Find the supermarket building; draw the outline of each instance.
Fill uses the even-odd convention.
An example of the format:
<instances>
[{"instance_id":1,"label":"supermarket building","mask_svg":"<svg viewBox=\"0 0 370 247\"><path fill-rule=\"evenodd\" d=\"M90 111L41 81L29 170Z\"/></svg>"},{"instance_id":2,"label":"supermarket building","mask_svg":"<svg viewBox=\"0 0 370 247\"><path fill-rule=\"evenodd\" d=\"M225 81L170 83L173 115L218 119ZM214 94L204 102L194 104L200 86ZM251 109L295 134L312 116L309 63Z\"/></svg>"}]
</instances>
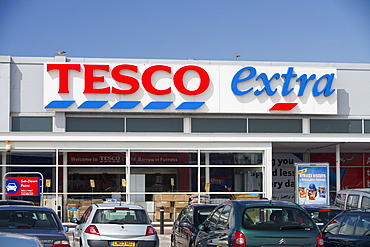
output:
<instances>
[{"instance_id":1,"label":"supermarket building","mask_svg":"<svg viewBox=\"0 0 370 247\"><path fill-rule=\"evenodd\" d=\"M123 201L143 204L153 216L159 203L154 203L156 196L182 198L177 205L190 195L208 195L213 200L228 198L226 187L231 187L235 195L294 201L294 164L301 162L328 162L330 166L330 190L334 192L345 187L357 188L370 186L370 96L370 64L282 62L128 59L53 57L22 57L0 56L0 154L3 198L40 200L40 197L11 196L4 190L7 177L42 177L42 203L55 208L65 220L70 217L67 208L83 208L92 201L110 200L118 195Z\"/></svg>"}]
</instances>

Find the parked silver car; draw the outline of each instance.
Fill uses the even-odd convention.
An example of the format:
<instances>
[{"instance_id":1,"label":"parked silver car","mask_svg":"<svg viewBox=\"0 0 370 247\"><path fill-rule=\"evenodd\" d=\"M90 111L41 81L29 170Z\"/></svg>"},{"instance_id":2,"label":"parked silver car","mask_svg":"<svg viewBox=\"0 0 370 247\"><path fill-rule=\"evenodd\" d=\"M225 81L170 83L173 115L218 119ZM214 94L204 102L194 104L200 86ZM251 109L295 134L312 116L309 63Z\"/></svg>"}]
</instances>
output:
<instances>
[{"instance_id":1,"label":"parked silver car","mask_svg":"<svg viewBox=\"0 0 370 247\"><path fill-rule=\"evenodd\" d=\"M360 188L356 189L340 190L337 194L335 202L335 205L343 209L352 209L361 208L370 209L370 188Z\"/></svg>"},{"instance_id":2,"label":"parked silver car","mask_svg":"<svg viewBox=\"0 0 370 247\"><path fill-rule=\"evenodd\" d=\"M138 205L124 205L108 203L104 204L93 204L84 213L80 221L71 218L71 222L78 224L73 233L73 241L75 247L100 246L129 246L133 247L137 246L154 247L159 247L159 239L156 231L151 224L151 221L145 209Z\"/></svg>"}]
</instances>

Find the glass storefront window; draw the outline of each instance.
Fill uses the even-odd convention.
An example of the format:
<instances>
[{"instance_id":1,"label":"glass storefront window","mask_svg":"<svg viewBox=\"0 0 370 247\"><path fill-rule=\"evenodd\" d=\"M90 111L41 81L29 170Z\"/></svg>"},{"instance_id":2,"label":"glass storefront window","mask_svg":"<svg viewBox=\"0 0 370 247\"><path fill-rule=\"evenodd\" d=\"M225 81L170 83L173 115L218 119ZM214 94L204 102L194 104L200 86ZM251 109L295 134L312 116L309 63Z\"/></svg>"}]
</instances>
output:
<instances>
[{"instance_id":1,"label":"glass storefront window","mask_svg":"<svg viewBox=\"0 0 370 247\"><path fill-rule=\"evenodd\" d=\"M263 194L263 174L264 170L263 151L215 150L148 150L134 149L128 154L126 150L118 151L92 150L60 150L57 156L54 150L46 151L15 151L2 153L3 166L2 173L10 171L15 172L41 172L44 177L44 203L50 203L56 206L55 200L60 200L59 204L64 206L63 217L74 217L85 210L92 203L98 203L115 200L132 203L141 203L151 208L156 205L155 196L168 196L172 204L179 203L176 207L180 207L180 203L187 204L192 195L208 194L213 203L217 203L221 200L228 199L230 195L237 195L251 193ZM181 202L174 200L175 196L181 197ZM34 200L31 198L16 198L26 200ZM232 191L227 191L229 186Z\"/></svg>"},{"instance_id":2,"label":"glass storefront window","mask_svg":"<svg viewBox=\"0 0 370 247\"><path fill-rule=\"evenodd\" d=\"M231 152L219 151L203 151L205 152L201 152L201 163L202 165L206 164L213 165L262 165L262 152L235 152L229 151Z\"/></svg>"},{"instance_id":3,"label":"glass storefront window","mask_svg":"<svg viewBox=\"0 0 370 247\"><path fill-rule=\"evenodd\" d=\"M181 151L176 152L156 151L150 152L145 151L141 152L130 152L130 161L131 165L196 165L198 161L197 160L197 152Z\"/></svg>"},{"instance_id":4,"label":"glass storefront window","mask_svg":"<svg viewBox=\"0 0 370 247\"><path fill-rule=\"evenodd\" d=\"M131 185L132 192L188 192L197 192L197 168L181 167L156 167L150 168L146 167L144 168L133 167L131 170L131 182L136 181L136 183ZM137 188L132 187L136 186Z\"/></svg>"},{"instance_id":5,"label":"glass storefront window","mask_svg":"<svg viewBox=\"0 0 370 247\"><path fill-rule=\"evenodd\" d=\"M126 128L126 132L183 132L183 119L181 118L127 118L126 121L127 126Z\"/></svg>"},{"instance_id":6,"label":"glass storefront window","mask_svg":"<svg viewBox=\"0 0 370 247\"><path fill-rule=\"evenodd\" d=\"M37 117L33 116L27 117L22 116L22 117L15 116L13 117L12 118L12 131L15 132L52 132L53 130L53 118L51 117Z\"/></svg>"},{"instance_id":7,"label":"glass storefront window","mask_svg":"<svg viewBox=\"0 0 370 247\"><path fill-rule=\"evenodd\" d=\"M249 119L248 122L248 132L251 133L302 133L302 120L300 119Z\"/></svg>"},{"instance_id":8,"label":"glass storefront window","mask_svg":"<svg viewBox=\"0 0 370 247\"><path fill-rule=\"evenodd\" d=\"M101 192L105 193L122 192L126 192L126 169L125 167L119 168L121 167L103 167L94 166L90 167L68 167L68 192L72 193L81 192L90 192L97 193ZM101 195L101 197L105 199L105 197L110 198L110 195Z\"/></svg>"},{"instance_id":9,"label":"glass storefront window","mask_svg":"<svg viewBox=\"0 0 370 247\"><path fill-rule=\"evenodd\" d=\"M223 118L225 119L219 118L192 118L191 121L191 132L194 133L246 133L247 131L247 123L246 119L235 119Z\"/></svg>"},{"instance_id":10,"label":"glass storefront window","mask_svg":"<svg viewBox=\"0 0 370 247\"><path fill-rule=\"evenodd\" d=\"M126 152L103 152L96 151L92 152L64 152L64 155L65 153L67 159L66 164L64 164L65 162L63 158L63 152L59 152L59 165L79 165L83 166L98 165L126 165Z\"/></svg>"},{"instance_id":11,"label":"glass storefront window","mask_svg":"<svg viewBox=\"0 0 370 247\"><path fill-rule=\"evenodd\" d=\"M9 172L13 173L6 176L9 177L41 177L36 173L41 173L44 179L43 184L43 189L44 193L56 193L56 166L55 168L56 161L55 156L55 152L31 151L24 152L18 151L14 151L5 153L6 157L5 158L7 166L3 168L4 175ZM29 197L23 196L22 198L18 197L11 197L11 199L17 199L28 200L33 201L38 203L40 198L34 197Z\"/></svg>"},{"instance_id":12,"label":"glass storefront window","mask_svg":"<svg viewBox=\"0 0 370 247\"><path fill-rule=\"evenodd\" d=\"M205 193L206 183L210 183L209 190L211 192L229 192L227 191L236 192L262 192L263 172L262 168L242 168L220 167L211 167L209 168L202 168L201 177L201 191ZM212 197L227 197L227 194L217 196L213 195ZM209 179L210 180L206 181L207 175L205 174L209 174Z\"/></svg>"},{"instance_id":13,"label":"glass storefront window","mask_svg":"<svg viewBox=\"0 0 370 247\"><path fill-rule=\"evenodd\" d=\"M362 133L362 120L358 120L338 119L311 119L310 122L311 133L337 133L335 134L342 133Z\"/></svg>"},{"instance_id":14,"label":"glass storefront window","mask_svg":"<svg viewBox=\"0 0 370 247\"><path fill-rule=\"evenodd\" d=\"M7 159L7 164L14 165L24 164L31 165L55 165L55 151L51 152L33 151L24 152L12 151L13 152L8 152L6 153Z\"/></svg>"},{"instance_id":15,"label":"glass storefront window","mask_svg":"<svg viewBox=\"0 0 370 247\"><path fill-rule=\"evenodd\" d=\"M104 118L82 117L67 117L66 120L66 132L124 132L124 119L122 118Z\"/></svg>"}]
</instances>

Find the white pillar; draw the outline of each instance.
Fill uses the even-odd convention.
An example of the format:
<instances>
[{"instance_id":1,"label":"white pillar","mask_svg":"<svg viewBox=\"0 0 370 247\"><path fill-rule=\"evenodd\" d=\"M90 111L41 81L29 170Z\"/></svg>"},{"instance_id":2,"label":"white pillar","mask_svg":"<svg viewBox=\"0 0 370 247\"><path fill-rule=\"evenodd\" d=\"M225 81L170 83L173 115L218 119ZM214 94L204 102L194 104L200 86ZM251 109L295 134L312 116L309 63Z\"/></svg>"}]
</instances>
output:
<instances>
[{"instance_id":1,"label":"white pillar","mask_svg":"<svg viewBox=\"0 0 370 247\"><path fill-rule=\"evenodd\" d=\"M337 144L336 147L336 189L337 193L341 188L340 187L341 183L340 170L340 144Z\"/></svg>"}]
</instances>

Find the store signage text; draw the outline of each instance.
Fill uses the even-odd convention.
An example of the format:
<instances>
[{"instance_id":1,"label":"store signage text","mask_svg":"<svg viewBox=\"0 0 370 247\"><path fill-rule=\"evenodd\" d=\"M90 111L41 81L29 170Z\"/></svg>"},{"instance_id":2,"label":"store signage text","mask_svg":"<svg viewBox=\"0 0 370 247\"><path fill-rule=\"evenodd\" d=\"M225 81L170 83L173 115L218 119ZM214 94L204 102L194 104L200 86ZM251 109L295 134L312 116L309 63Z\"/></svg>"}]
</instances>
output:
<instances>
[{"instance_id":1,"label":"store signage text","mask_svg":"<svg viewBox=\"0 0 370 247\"><path fill-rule=\"evenodd\" d=\"M281 95L286 96L290 94L295 89L291 87L291 79L296 78L296 82L301 82L297 96L303 96L306 88L309 82L316 80L314 84L312 88L312 95L316 97L322 94L326 97L328 97L336 91L332 87L334 77L334 73L330 74L326 74L317 79L315 74L313 74L308 77L306 73L297 78L297 74L294 73L294 67L289 67L286 73L282 74L276 73L269 78L265 73L257 74L257 70L253 67L249 66L238 71L235 75L232 80L231 86L232 90L235 95L244 95L249 93L253 91L256 96L260 95L265 91L267 95L272 96L277 92L277 88L273 89L270 84L274 78L277 80L281 78L284 78ZM248 81L253 79L257 80L261 79L263 83L263 86L261 90L255 89L252 87L244 91L238 90L238 83ZM248 76L241 78L242 73L249 72ZM319 87L322 83L320 91Z\"/></svg>"},{"instance_id":2,"label":"store signage text","mask_svg":"<svg viewBox=\"0 0 370 247\"><path fill-rule=\"evenodd\" d=\"M139 81L135 78L122 74L121 71L128 70L138 73L138 67L134 65L123 64L115 66L111 71L112 78L118 82L129 84L132 88L125 90L114 87L94 88L94 82L104 82L104 76L94 76L94 71L101 70L109 72L110 70L109 65L102 65L84 64L84 75L85 87L83 93L100 94L107 94L111 93L116 94L132 94L138 91L139 87ZM182 67L176 71L173 77L174 87L181 93L188 95L197 95L203 93L209 87L210 81L209 75L203 68L192 65ZM170 94L172 89L169 87L165 89L158 89L153 86L151 78L154 73L158 71L164 71L170 74L172 72L171 67L163 65L155 65L148 68L143 72L141 80L143 86L147 92L157 95L165 95ZM59 70L59 89L58 93L69 93L69 70L73 70L81 72L81 64L47 64L47 71L54 70ZM183 77L186 72L191 70L197 72L200 79L199 87L195 90L189 90L184 86Z\"/></svg>"},{"instance_id":3,"label":"store signage text","mask_svg":"<svg viewBox=\"0 0 370 247\"><path fill-rule=\"evenodd\" d=\"M118 64L114 63L91 64L79 63L44 63L44 108L48 111L83 111L116 112L120 111L141 112L179 112L190 111L200 113L265 113L270 114L284 112L294 114L337 114L336 68L330 67L272 66L261 66L253 64L245 66L235 65L203 64L180 64L168 63L161 64L133 63L126 62Z\"/></svg>"},{"instance_id":4,"label":"store signage text","mask_svg":"<svg viewBox=\"0 0 370 247\"><path fill-rule=\"evenodd\" d=\"M316 97L322 95L327 98L335 92L333 88L334 73L322 75L318 79L315 73L310 75L304 74L299 76L294 73L294 67L289 67L286 73L275 73L270 77L265 73L258 73L255 67L249 66L241 69L235 74L231 81L231 86L232 92L236 95L245 95L251 92L258 96L265 92L268 96L272 96L276 94L279 89L271 87L271 81L276 80L283 79L281 94L283 96L287 96L293 92L292 81L300 82L299 89L296 96L303 96L310 81L314 82L312 89L312 95ZM135 78L124 74L125 69L137 73L139 68L135 65L125 64L118 65L110 69L110 65L94 64L47 64L47 71L55 70L59 70L59 88L58 93L69 93L69 71L74 70L80 72L84 67L84 89L83 93L92 94L112 94L124 95L133 94L139 90L140 85L139 81ZM188 65L182 67L175 72L173 78L173 82L176 89L181 93L187 95L198 95L204 92L209 88L210 82L210 77L206 70L198 66L192 65ZM171 87L164 89L158 89L153 86L152 79L152 75L158 71L164 71L171 75L172 71L171 67L164 65L155 65L148 68L143 72L141 77L142 85L147 92L156 95L167 95L172 93ZM132 88L128 89L123 89L112 86L101 88L94 88L94 82L104 82L104 76L94 76L94 72L99 70L110 72L113 79L118 82L127 84ZM184 85L183 77L187 71L195 71L199 76L200 82L198 88L194 90L188 90ZM253 79L257 81L261 79L263 86L259 89L251 87L246 90L239 90L238 85L240 83L249 81ZM248 73L247 77L242 77L242 73Z\"/></svg>"},{"instance_id":5,"label":"store signage text","mask_svg":"<svg viewBox=\"0 0 370 247\"><path fill-rule=\"evenodd\" d=\"M39 196L40 194L40 178L38 177L7 177L6 180L6 196Z\"/></svg>"}]
</instances>

